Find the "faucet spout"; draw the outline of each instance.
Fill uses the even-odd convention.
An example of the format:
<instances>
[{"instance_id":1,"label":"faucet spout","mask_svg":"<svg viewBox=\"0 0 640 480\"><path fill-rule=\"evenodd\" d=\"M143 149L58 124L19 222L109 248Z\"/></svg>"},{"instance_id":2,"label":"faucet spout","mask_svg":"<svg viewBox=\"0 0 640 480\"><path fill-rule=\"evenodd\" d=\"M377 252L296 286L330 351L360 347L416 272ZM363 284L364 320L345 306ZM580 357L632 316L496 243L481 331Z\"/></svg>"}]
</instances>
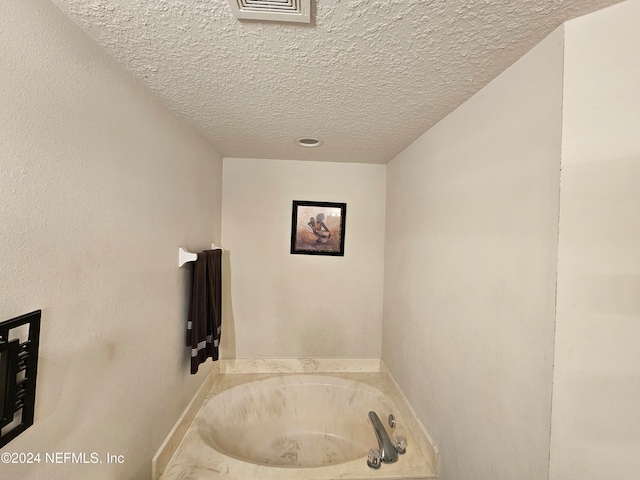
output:
<instances>
[{"instance_id":1,"label":"faucet spout","mask_svg":"<svg viewBox=\"0 0 640 480\"><path fill-rule=\"evenodd\" d=\"M398 457L398 454L391 441L385 429L376 412L370 410L369 414L369 418L372 424L378 443L382 463L391 463L397 461Z\"/></svg>"}]
</instances>

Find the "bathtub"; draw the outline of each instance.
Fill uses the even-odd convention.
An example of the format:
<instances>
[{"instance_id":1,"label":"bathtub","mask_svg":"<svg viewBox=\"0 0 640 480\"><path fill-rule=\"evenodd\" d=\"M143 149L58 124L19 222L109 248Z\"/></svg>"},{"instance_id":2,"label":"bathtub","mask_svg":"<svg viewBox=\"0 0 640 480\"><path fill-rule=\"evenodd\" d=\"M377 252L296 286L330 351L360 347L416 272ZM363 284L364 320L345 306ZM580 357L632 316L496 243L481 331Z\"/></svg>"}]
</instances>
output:
<instances>
[{"instance_id":1,"label":"bathtub","mask_svg":"<svg viewBox=\"0 0 640 480\"><path fill-rule=\"evenodd\" d=\"M221 480L256 480L279 479L285 480L376 479L426 479L437 478L432 457L420 432L415 432L415 422L405 421L406 409L403 413L390 393L388 382L381 373L351 374L278 374L273 375L257 374L220 375L191 422L171 459L158 477L162 480L212 479ZM383 421L392 440L396 434L407 438L407 450L395 463L383 464L379 470L369 469L366 461L369 450L378 447L374 431L368 418L368 411L375 411ZM387 427L388 414L393 414L396 420L396 428Z\"/></svg>"}]
</instances>

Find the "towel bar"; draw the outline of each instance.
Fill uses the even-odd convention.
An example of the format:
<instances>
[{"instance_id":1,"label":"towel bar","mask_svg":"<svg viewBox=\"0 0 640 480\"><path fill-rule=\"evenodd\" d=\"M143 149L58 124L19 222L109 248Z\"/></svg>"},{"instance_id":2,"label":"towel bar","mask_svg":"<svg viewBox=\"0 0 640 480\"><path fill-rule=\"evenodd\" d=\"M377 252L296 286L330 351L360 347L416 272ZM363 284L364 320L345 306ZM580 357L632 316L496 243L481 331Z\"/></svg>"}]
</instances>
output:
<instances>
[{"instance_id":1,"label":"towel bar","mask_svg":"<svg viewBox=\"0 0 640 480\"><path fill-rule=\"evenodd\" d=\"M179 259L178 266L181 267L185 265L186 263L196 261L197 259L197 254L189 251L183 247L179 247ZM211 245L211 250L219 249L224 251L225 250L213 243Z\"/></svg>"}]
</instances>

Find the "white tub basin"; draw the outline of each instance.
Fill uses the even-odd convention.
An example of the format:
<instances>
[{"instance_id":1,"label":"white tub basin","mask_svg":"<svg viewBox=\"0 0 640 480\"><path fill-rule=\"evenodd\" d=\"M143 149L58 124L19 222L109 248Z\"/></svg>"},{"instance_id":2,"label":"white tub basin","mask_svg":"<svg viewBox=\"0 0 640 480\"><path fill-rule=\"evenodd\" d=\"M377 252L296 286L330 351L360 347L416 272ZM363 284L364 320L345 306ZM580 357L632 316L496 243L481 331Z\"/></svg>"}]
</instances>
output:
<instances>
[{"instance_id":1,"label":"white tub basin","mask_svg":"<svg viewBox=\"0 0 640 480\"><path fill-rule=\"evenodd\" d=\"M335 377L314 375L294 375L267 379L238 386L209 399L200 410L207 421L198 423L198 430L204 442L212 448L234 458L261 465L302 468L323 466L342 463L365 457L370 449L378 444L367 415L370 410L376 411L383 420L393 411L393 407L379 390L365 384Z\"/></svg>"}]
</instances>

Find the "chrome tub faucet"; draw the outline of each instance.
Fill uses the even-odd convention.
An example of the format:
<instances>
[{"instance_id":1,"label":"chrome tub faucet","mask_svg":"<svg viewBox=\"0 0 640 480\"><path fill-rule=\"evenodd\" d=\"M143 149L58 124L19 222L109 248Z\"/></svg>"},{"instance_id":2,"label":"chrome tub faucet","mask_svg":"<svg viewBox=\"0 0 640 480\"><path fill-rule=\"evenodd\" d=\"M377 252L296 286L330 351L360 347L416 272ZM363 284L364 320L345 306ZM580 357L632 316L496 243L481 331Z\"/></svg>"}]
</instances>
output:
<instances>
[{"instance_id":1,"label":"chrome tub faucet","mask_svg":"<svg viewBox=\"0 0 640 480\"><path fill-rule=\"evenodd\" d=\"M392 463L398 460L398 452L397 452L376 412L370 411L368 415L373 427L378 443L380 458L381 463ZM373 461L368 465L372 468L379 468L380 464Z\"/></svg>"}]
</instances>

